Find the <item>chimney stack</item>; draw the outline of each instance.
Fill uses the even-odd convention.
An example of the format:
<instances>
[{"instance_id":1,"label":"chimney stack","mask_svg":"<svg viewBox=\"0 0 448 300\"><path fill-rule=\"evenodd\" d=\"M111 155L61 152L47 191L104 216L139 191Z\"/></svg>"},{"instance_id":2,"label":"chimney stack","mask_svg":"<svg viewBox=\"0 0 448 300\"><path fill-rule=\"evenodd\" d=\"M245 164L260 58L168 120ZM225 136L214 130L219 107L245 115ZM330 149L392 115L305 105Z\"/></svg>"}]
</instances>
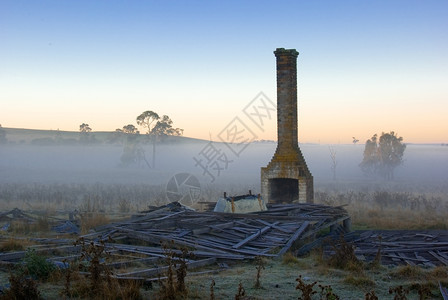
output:
<instances>
[{"instance_id":1,"label":"chimney stack","mask_svg":"<svg viewBox=\"0 0 448 300\"><path fill-rule=\"evenodd\" d=\"M261 168L261 189L263 198L268 202L272 203L313 202L313 178L307 166L298 144L298 124L297 101L297 58L299 54L295 49L291 49L277 48L274 52L277 64L277 121L278 143L276 151L271 161L266 168Z\"/></svg>"}]
</instances>

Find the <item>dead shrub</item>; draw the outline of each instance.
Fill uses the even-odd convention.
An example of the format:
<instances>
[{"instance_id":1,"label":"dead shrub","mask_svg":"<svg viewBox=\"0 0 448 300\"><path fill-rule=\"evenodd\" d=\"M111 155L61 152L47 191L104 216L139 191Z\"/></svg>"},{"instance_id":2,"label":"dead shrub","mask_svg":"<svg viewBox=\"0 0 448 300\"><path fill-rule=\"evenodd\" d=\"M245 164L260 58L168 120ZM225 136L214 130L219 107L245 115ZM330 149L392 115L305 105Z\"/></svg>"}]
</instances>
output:
<instances>
[{"instance_id":1,"label":"dead shrub","mask_svg":"<svg viewBox=\"0 0 448 300\"><path fill-rule=\"evenodd\" d=\"M24 250L33 243L29 241L24 239L20 239L10 238L6 240L1 242L0 247L0 252L16 251L20 251Z\"/></svg>"},{"instance_id":2,"label":"dead shrub","mask_svg":"<svg viewBox=\"0 0 448 300\"><path fill-rule=\"evenodd\" d=\"M425 283L414 283L409 286L409 290L412 291L416 291L419 296L419 299L422 300L429 299L433 299L437 297L437 295L433 295L432 293L432 289L437 289L437 285L431 282L427 282Z\"/></svg>"},{"instance_id":3,"label":"dead shrub","mask_svg":"<svg viewBox=\"0 0 448 300\"><path fill-rule=\"evenodd\" d=\"M37 287L37 283L31 278L22 273L23 274L15 275L11 274L9 278L10 288L4 292L4 294L0 296L0 299L5 300L28 299L42 299L39 291Z\"/></svg>"},{"instance_id":4,"label":"dead shrub","mask_svg":"<svg viewBox=\"0 0 448 300\"><path fill-rule=\"evenodd\" d=\"M299 259L292 253L290 252L286 252L282 257L282 263L285 265L301 265L301 263Z\"/></svg>"},{"instance_id":5,"label":"dead shrub","mask_svg":"<svg viewBox=\"0 0 448 300\"><path fill-rule=\"evenodd\" d=\"M168 268L166 272L166 278L163 280L159 278L160 292L156 295L161 299L176 299L179 297L183 297L187 295L188 291L185 284L185 278L187 275L187 259L193 257L193 254L188 251L185 247L181 247L179 255L174 249L174 242L172 241L169 243L162 243L162 247L164 251L165 260Z\"/></svg>"},{"instance_id":6,"label":"dead shrub","mask_svg":"<svg viewBox=\"0 0 448 300\"><path fill-rule=\"evenodd\" d=\"M339 296L334 293L332 288L331 285L323 286L324 285L319 285L319 287L321 290L320 295L320 299L333 300L338 300L340 299Z\"/></svg>"},{"instance_id":7,"label":"dead shrub","mask_svg":"<svg viewBox=\"0 0 448 300\"><path fill-rule=\"evenodd\" d=\"M215 300L214 287L216 284L214 280L212 279L210 286L210 300Z\"/></svg>"},{"instance_id":8,"label":"dead shrub","mask_svg":"<svg viewBox=\"0 0 448 300\"><path fill-rule=\"evenodd\" d=\"M302 295L297 298L300 300L310 300L312 299L312 295L318 293L313 289L315 284L317 284L317 282L314 282L310 284L306 284L303 280L301 275L299 275L299 277L295 280L298 282L296 286L296 290L300 290L302 294Z\"/></svg>"},{"instance_id":9,"label":"dead shrub","mask_svg":"<svg viewBox=\"0 0 448 300\"><path fill-rule=\"evenodd\" d=\"M364 288L370 288L374 286L375 286L375 282L373 280L366 276L362 276L358 275L354 276L352 275L348 275L348 276L344 278L343 282L346 284L357 287Z\"/></svg>"},{"instance_id":10,"label":"dead shrub","mask_svg":"<svg viewBox=\"0 0 448 300\"><path fill-rule=\"evenodd\" d=\"M245 289L244 288L241 282L240 282L238 286L238 291L236 295L235 296L235 300L243 300L246 295Z\"/></svg>"},{"instance_id":11,"label":"dead shrub","mask_svg":"<svg viewBox=\"0 0 448 300\"><path fill-rule=\"evenodd\" d=\"M443 279L448 279L448 274L447 267L437 266L439 267L434 268L429 271L429 275L431 279L437 280L439 281Z\"/></svg>"},{"instance_id":12,"label":"dead shrub","mask_svg":"<svg viewBox=\"0 0 448 300\"><path fill-rule=\"evenodd\" d=\"M338 243L332 243L332 247L334 251L334 255L329 258L328 263L331 267L350 271L359 273L363 273L363 263L356 258L355 251L355 246L352 244L346 242L342 235Z\"/></svg>"},{"instance_id":13,"label":"dead shrub","mask_svg":"<svg viewBox=\"0 0 448 300\"><path fill-rule=\"evenodd\" d=\"M428 274L426 274L424 270L417 266L406 265L404 266L400 266L396 268L396 269L389 273L390 276L394 278L405 279L426 279L428 278Z\"/></svg>"},{"instance_id":14,"label":"dead shrub","mask_svg":"<svg viewBox=\"0 0 448 300\"><path fill-rule=\"evenodd\" d=\"M39 218L38 216L37 222L32 226L35 231L42 232L48 232L50 229L50 223L48 217L49 216L40 216Z\"/></svg>"},{"instance_id":15,"label":"dead shrub","mask_svg":"<svg viewBox=\"0 0 448 300\"><path fill-rule=\"evenodd\" d=\"M262 257L258 256L255 259L256 264L257 264L256 268L257 272L256 277L256 282L254 286L257 290L258 289L262 288L262 286L260 282L261 272L261 271L265 269L265 263Z\"/></svg>"},{"instance_id":16,"label":"dead shrub","mask_svg":"<svg viewBox=\"0 0 448 300\"><path fill-rule=\"evenodd\" d=\"M375 293L376 292L372 290L372 291L366 293L365 296L365 300L378 300L378 298Z\"/></svg>"},{"instance_id":17,"label":"dead shrub","mask_svg":"<svg viewBox=\"0 0 448 300\"><path fill-rule=\"evenodd\" d=\"M81 246L81 252L80 261L76 263L72 263L65 271L64 289L61 291L61 295L67 297L73 297L95 299L141 299L140 289L141 284L133 280L118 280L112 276L112 272L107 265L107 261L110 257L109 253L105 250L105 240L98 243L91 242L87 243L82 237L73 244ZM79 271L89 271L89 277L80 276Z\"/></svg>"},{"instance_id":18,"label":"dead shrub","mask_svg":"<svg viewBox=\"0 0 448 300\"><path fill-rule=\"evenodd\" d=\"M400 286L393 288L389 288L389 294L394 294L394 300L406 300L407 298L407 296L405 295L409 294L409 290L404 288L404 287L400 285Z\"/></svg>"}]
</instances>

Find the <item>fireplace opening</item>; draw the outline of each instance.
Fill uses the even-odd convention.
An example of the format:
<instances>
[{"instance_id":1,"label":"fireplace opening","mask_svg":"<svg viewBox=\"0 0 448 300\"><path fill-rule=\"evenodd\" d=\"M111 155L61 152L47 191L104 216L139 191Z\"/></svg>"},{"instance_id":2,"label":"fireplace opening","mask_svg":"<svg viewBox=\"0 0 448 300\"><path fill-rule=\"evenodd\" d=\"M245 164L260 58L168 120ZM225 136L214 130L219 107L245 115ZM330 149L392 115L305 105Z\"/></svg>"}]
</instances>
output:
<instances>
[{"instance_id":1,"label":"fireplace opening","mask_svg":"<svg viewBox=\"0 0 448 300\"><path fill-rule=\"evenodd\" d=\"M297 202L299 198L299 188L298 179L286 178L274 178L269 180L269 201L275 203L288 203Z\"/></svg>"}]
</instances>

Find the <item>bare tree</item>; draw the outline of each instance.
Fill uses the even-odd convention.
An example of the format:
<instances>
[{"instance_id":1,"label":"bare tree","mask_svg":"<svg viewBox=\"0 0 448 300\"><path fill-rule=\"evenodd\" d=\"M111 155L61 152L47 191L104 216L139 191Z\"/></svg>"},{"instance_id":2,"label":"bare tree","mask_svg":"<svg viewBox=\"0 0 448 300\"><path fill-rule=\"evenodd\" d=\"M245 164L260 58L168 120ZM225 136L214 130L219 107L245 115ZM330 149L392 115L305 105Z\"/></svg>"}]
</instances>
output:
<instances>
[{"instance_id":1,"label":"bare tree","mask_svg":"<svg viewBox=\"0 0 448 300\"><path fill-rule=\"evenodd\" d=\"M331 162L331 168L333 176L333 180L336 181L336 172L337 162L336 155L336 151L333 146L330 145L329 147Z\"/></svg>"}]
</instances>

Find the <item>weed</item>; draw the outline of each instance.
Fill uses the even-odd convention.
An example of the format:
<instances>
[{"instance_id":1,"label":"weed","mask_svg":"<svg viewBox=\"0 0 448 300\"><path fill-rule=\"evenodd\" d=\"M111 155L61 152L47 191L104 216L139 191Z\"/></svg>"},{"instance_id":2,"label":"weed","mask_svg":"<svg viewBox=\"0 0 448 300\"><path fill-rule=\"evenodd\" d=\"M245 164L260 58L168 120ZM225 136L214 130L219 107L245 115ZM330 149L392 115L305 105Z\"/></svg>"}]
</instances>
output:
<instances>
[{"instance_id":1,"label":"weed","mask_svg":"<svg viewBox=\"0 0 448 300\"><path fill-rule=\"evenodd\" d=\"M13 220L9 229L8 230L8 231L18 235L23 234L28 234L31 230L31 224L26 220Z\"/></svg>"},{"instance_id":2,"label":"weed","mask_svg":"<svg viewBox=\"0 0 448 300\"><path fill-rule=\"evenodd\" d=\"M112 294L115 299L141 299L141 295L140 291L141 285L138 281L130 280L129 280L125 282L121 282L118 284L113 284L113 288L110 294L111 296ZM109 298L111 298L110 295Z\"/></svg>"},{"instance_id":3,"label":"weed","mask_svg":"<svg viewBox=\"0 0 448 300\"><path fill-rule=\"evenodd\" d=\"M292 253L290 252L286 252L282 257L282 263L285 265L299 265L300 263L299 259Z\"/></svg>"},{"instance_id":4,"label":"weed","mask_svg":"<svg viewBox=\"0 0 448 300\"><path fill-rule=\"evenodd\" d=\"M435 295L432 295L432 289L437 289L438 286L433 282L427 282L419 283L415 282L409 285L409 290L412 291L416 291L419 296L419 300L429 299L433 299Z\"/></svg>"},{"instance_id":5,"label":"weed","mask_svg":"<svg viewBox=\"0 0 448 300\"><path fill-rule=\"evenodd\" d=\"M321 247L313 249L310 253L310 256L314 262L315 261L318 265L327 265L327 264L324 259L323 248Z\"/></svg>"},{"instance_id":6,"label":"weed","mask_svg":"<svg viewBox=\"0 0 448 300\"><path fill-rule=\"evenodd\" d=\"M68 268L64 270L64 288L61 292L60 295L70 297L72 294L72 282L74 278L74 268L72 264L71 265L70 263ZM62 262L65 264L69 263L65 260Z\"/></svg>"},{"instance_id":7,"label":"weed","mask_svg":"<svg viewBox=\"0 0 448 300\"><path fill-rule=\"evenodd\" d=\"M183 296L187 294L187 289L185 283L185 278L187 275L187 258L192 257L192 253L189 253L186 248L182 248L180 254L178 254L173 250L174 246L174 242L172 240L171 243L163 243L162 245L163 251L164 249L165 260L168 267L166 274L166 279L162 281L159 278L159 283L161 287L160 291L158 296L164 299L175 299L179 296Z\"/></svg>"},{"instance_id":8,"label":"weed","mask_svg":"<svg viewBox=\"0 0 448 300\"><path fill-rule=\"evenodd\" d=\"M245 295L246 295L245 290L241 282L240 281L238 288L238 292L235 296L235 300L242 300Z\"/></svg>"},{"instance_id":9,"label":"weed","mask_svg":"<svg viewBox=\"0 0 448 300\"><path fill-rule=\"evenodd\" d=\"M362 288L375 286L375 282L371 279L365 276L355 275L357 276L349 275L344 279L344 283L354 286L359 287L364 287Z\"/></svg>"},{"instance_id":10,"label":"weed","mask_svg":"<svg viewBox=\"0 0 448 300\"><path fill-rule=\"evenodd\" d=\"M214 290L215 282L212 278L212 281L210 285L210 300L215 300Z\"/></svg>"},{"instance_id":11,"label":"weed","mask_svg":"<svg viewBox=\"0 0 448 300\"><path fill-rule=\"evenodd\" d=\"M432 279L439 280L444 279L448 279L448 276L447 267L438 266L438 267L432 269L429 273L429 277Z\"/></svg>"},{"instance_id":12,"label":"weed","mask_svg":"<svg viewBox=\"0 0 448 300\"><path fill-rule=\"evenodd\" d=\"M177 279L177 284L176 286L178 291L182 293L186 292L185 279L187 275L187 257L191 256L186 248L182 248L181 251L181 255L179 258L179 269L178 267L176 271Z\"/></svg>"},{"instance_id":13,"label":"weed","mask_svg":"<svg viewBox=\"0 0 448 300\"><path fill-rule=\"evenodd\" d=\"M366 293L365 296L365 300L378 300L378 298L375 293L376 292L372 290L372 291Z\"/></svg>"},{"instance_id":14,"label":"weed","mask_svg":"<svg viewBox=\"0 0 448 300\"><path fill-rule=\"evenodd\" d=\"M318 293L312 289L317 282L311 283L312 284L307 284L302 280L302 276L300 274L299 277L295 280L298 282L296 286L296 290L300 290L302 293L302 295L297 298L300 300L311 300L312 295Z\"/></svg>"},{"instance_id":15,"label":"weed","mask_svg":"<svg viewBox=\"0 0 448 300\"><path fill-rule=\"evenodd\" d=\"M44 232L45 232L49 231L50 227L50 223L48 219L48 216L40 216L39 218L38 216L37 222L34 224L33 229L37 231Z\"/></svg>"},{"instance_id":16,"label":"weed","mask_svg":"<svg viewBox=\"0 0 448 300\"><path fill-rule=\"evenodd\" d=\"M390 273L390 276L394 278L409 279L423 279L427 277L425 273L421 268L417 266L406 265L404 266L400 266Z\"/></svg>"},{"instance_id":17,"label":"weed","mask_svg":"<svg viewBox=\"0 0 448 300\"><path fill-rule=\"evenodd\" d=\"M409 290L404 288L404 287L400 285L400 286L393 288L389 288L389 294L394 294L394 300L406 300L407 298L406 296L409 292Z\"/></svg>"},{"instance_id":18,"label":"weed","mask_svg":"<svg viewBox=\"0 0 448 300\"><path fill-rule=\"evenodd\" d=\"M74 245L81 244L81 260L87 260L89 263L88 269L90 273L90 284L91 292L95 293L98 291L98 287L102 285L102 277L103 273L106 277L108 282L110 281L111 272L104 262L104 257L108 257L108 253L105 250L105 244L103 240L98 244L91 242L88 244L85 243L84 239L80 238Z\"/></svg>"},{"instance_id":19,"label":"weed","mask_svg":"<svg viewBox=\"0 0 448 300\"><path fill-rule=\"evenodd\" d=\"M85 298L116 299L141 299L140 290L141 284L134 280L119 281L112 277L112 273L106 264L106 260L110 257L109 253L105 251L105 240L98 243L91 242L87 243L82 237L73 244L81 246L81 255L80 257L81 263L77 264L71 264L69 268L65 270L65 276L64 289L60 292L61 296ZM78 270L82 270L86 268L89 272L89 281L85 280L79 276Z\"/></svg>"},{"instance_id":20,"label":"weed","mask_svg":"<svg viewBox=\"0 0 448 300\"><path fill-rule=\"evenodd\" d=\"M430 287L427 285L419 285L418 293L419 297L420 300L430 299L430 298L432 295Z\"/></svg>"},{"instance_id":21,"label":"weed","mask_svg":"<svg viewBox=\"0 0 448 300\"><path fill-rule=\"evenodd\" d=\"M320 299L333 300L338 300L341 298L335 294L334 293L331 286L329 285L327 286L319 285L319 287L321 290L320 295Z\"/></svg>"},{"instance_id":22,"label":"weed","mask_svg":"<svg viewBox=\"0 0 448 300\"><path fill-rule=\"evenodd\" d=\"M84 234L88 233L91 229L93 229L98 226L110 223L110 222L109 218L105 215L101 213L93 212L89 212L87 213L81 214L81 218L80 223L81 233Z\"/></svg>"},{"instance_id":23,"label":"weed","mask_svg":"<svg viewBox=\"0 0 448 300\"><path fill-rule=\"evenodd\" d=\"M265 263L262 257L258 256L255 259L256 264L257 262L256 270L257 268L256 281L256 282L254 286L257 290L258 289L262 288L260 281L261 274L261 270L264 270L265 268Z\"/></svg>"},{"instance_id":24,"label":"weed","mask_svg":"<svg viewBox=\"0 0 448 300\"><path fill-rule=\"evenodd\" d=\"M359 261L355 255L355 246L352 244L346 242L343 236L341 236L339 241L336 245L336 243L331 244L335 254L331 256L328 262L330 266L341 269L346 270L362 273L363 269L363 265L361 261Z\"/></svg>"},{"instance_id":25,"label":"weed","mask_svg":"<svg viewBox=\"0 0 448 300\"><path fill-rule=\"evenodd\" d=\"M36 283L33 279L28 277L24 273L17 275L11 274L9 278L10 288L6 290L4 294L0 296L0 299L5 300L28 299L41 299L40 293L37 287Z\"/></svg>"},{"instance_id":26,"label":"weed","mask_svg":"<svg viewBox=\"0 0 448 300\"><path fill-rule=\"evenodd\" d=\"M18 240L13 238L9 238L1 243L0 246L0 252L17 251L21 251L23 250L28 246L31 244L26 240Z\"/></svg>"},{"instance_id":27,"label":"weed","mask_svg":"<svg viewBox=\"0 0 448 300\"><path fill-rule=\"evenodd\" d=\"M28 248L23 259L24 265L23 264L24 272L38 279L44 280L48 279L49 275L56 269L53 263L46 260L46 258L42 256L37 254L34 249Z\"/></svg>"}]
</instances>

